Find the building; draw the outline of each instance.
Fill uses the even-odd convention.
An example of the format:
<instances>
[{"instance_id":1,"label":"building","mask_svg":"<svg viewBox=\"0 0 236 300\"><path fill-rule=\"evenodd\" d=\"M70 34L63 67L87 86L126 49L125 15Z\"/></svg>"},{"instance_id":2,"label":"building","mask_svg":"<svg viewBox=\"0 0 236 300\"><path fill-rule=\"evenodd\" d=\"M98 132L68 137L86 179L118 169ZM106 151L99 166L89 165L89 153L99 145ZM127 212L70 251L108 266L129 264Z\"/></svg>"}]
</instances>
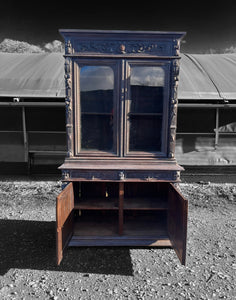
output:
<instances>
[{"instance_id":1,"label":"building","mask_svg":"<svg viewBox=\"0 0 236 300\"><path fill-rule=\"evenodd\" d=\"M0 163L19 163L25 165L29 172L33 165L53 164L55 169L62 162L66 152L65 127L65 107L64 100L65 96L64 77L64 59L61 53L37 54L0 53ZM176 149L176 159L186 168L219 167L230 170L236 170L236 54L182 54L178 96L179 100L178 123Z\"/></svg>"}]
</instances>

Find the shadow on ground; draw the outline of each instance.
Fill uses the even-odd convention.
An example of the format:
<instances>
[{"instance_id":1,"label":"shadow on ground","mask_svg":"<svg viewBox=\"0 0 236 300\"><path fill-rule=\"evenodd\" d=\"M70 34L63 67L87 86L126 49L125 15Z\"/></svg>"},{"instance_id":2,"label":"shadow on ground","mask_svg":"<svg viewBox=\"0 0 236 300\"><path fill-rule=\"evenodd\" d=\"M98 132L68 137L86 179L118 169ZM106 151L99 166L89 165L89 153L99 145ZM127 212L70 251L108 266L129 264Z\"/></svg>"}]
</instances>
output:
<instances>
[{"instance_id":1,"label":"shadow on ground","mask_svg":"<svg viewBox=\"0 0 236 300\"><path fill-rule=\"evenodd\" d=\"M113 247L103 248L105 247L95 247L69 248L65 251L63 260L59 268L56 264L55 229L55 222L48 222L21 220L0 220L0 275L4 275L10 268L29 269L46 270L72 272L108 274L132 276L133 272L129 248Z\"/></svg>"}]
</instances>

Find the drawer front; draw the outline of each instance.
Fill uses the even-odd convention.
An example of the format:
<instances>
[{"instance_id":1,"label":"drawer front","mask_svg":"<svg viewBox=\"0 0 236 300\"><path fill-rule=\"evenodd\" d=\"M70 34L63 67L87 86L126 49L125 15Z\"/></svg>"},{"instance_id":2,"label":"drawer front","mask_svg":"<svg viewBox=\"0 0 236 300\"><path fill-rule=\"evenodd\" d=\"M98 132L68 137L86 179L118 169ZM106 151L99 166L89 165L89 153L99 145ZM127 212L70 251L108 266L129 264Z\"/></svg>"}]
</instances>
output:
<instances>
[{"instance_id":1,"label":"drawer front","mask_svg":"<svg viewBox=\"0 0 236 300\"><path fill-rule=\"evenodd\" d=\"M86 181L96 180L127 181L133 181L137 180L148 181L161 181L180 182L180 171L140 171L134 170L136 171L128 170L75 170L71 170L62 170L62 176L64 181L71 181L75 180Z\"/></svg>"}]
</instances>

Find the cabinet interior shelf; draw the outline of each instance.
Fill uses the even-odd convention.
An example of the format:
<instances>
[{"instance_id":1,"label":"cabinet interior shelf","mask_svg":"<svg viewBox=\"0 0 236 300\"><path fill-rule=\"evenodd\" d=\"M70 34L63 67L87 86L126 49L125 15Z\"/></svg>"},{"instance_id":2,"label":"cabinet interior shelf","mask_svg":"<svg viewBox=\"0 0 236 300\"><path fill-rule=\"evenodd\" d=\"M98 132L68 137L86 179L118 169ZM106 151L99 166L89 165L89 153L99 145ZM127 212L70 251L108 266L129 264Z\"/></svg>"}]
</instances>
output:
<instances>
[{"instance_id":1,"label":"cabinet interior shelf","mask_svg":"<svg viewBox=\"0 0 236 300\"><path fill-rule=\"evenodd\" d=\"M161 218L154 220L148 221L140 216L125 218L124 222L123 231L121 235L119 232L119 226L115 220L109 220L105 219L101 220L101 218L95 216L90 220L86 214L86 218L82 216L80 221L75 222L74 231L74 236L81 237L87 237L87 238L96 236L102 238L109 236L113 236L113 238L121 237L130 237L134 236L140 239L146 237L167 237L168 235L166 222Z\"/></svg>"},{"instance_id":2,"label":"cabinet interior shelf","mask_svg":"<svg viewBox=\"0 0 236 300\"><path fill-rule=\"evenodd\" d=\"M105 116L112 116L113 114L109 112L81 112L82 115L90 115Z\"/></svg>"},{"instance_id":3,"label":"cabinet interior shelf","mask_svg":"<svg viewBox=\"0 0 236 300\"><path fill-rule=\"evenodd\" d=\"M167 210L167 203L164 199L155 197L144 197L140 198L124 198L123 209L126 210ZM118 210L119 208L119 199L117 198L111 198L107 197L109 198L94 198L82 199L78 200L75 204L75 209L86 210Z\"/></svg>"},{"instance_id":4,"label":"cabinet interior shelf","mask_svg":"<svg viewBox=\"0 0 236 300\"><path fill-rule=\"evenodd\" d=\"M160 113L141 113L133 112L129 112L128 115L131 116L151 116L149 117L156 116L161 116L164 114Z\"/></svg>"},{"instance_id":5,"label":"cabinet interior shelf","mask_svg":"<svg viewBox=\"0 0 236 300\"><path fill-rule=\"evenodd\" d=\"M118 210L118 199L114 198L90 198L88 199L81 199L77 202L75 202L75 209L86 210Z\"/></svg>"},{"instance_id":6,"label":"cabinet interior shelf","mask_svg":"<svg viewBox=\"0 0 236 300\"><path fill-rule=\"evenodd\" d=\"M91 236L100 236L100 240L107 236L119 237L123 236L123 238L135 236L145 236L158 237L163 236L167 237L167 229L168 193L168 184L164 183L128 182L74 182L74 189L75 195L73 213L74 211L74 236L88 237Z\"/></svg>"}]
</instances>

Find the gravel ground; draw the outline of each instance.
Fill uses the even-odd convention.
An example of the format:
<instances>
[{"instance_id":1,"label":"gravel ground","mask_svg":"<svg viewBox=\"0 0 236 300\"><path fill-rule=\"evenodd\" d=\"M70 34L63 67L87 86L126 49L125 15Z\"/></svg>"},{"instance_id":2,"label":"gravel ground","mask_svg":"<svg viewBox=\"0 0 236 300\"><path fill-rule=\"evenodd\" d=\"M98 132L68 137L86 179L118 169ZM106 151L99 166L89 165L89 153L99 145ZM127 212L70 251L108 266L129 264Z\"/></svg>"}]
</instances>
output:
<instances>
[{"instance_id":1,"label":"gravel ground","mask_svg":"<svg viewBox=\"0 0 236 300\"><path fill-rule=\"evenodd\" d=\"M236 184L215 184L211 183L189 184L184 183L180 184L181 191L189 201L189 212L187 254L187 263L185 267L180 264L174 250L170 249L140 248L119 247L115 248L67 248L62 264L57 268L55 258L55 200L60 190L61 183L55 180L48 181L12 180L0 180L0 299L90 299L102 300L107 299L236 299L236 293L236 244L235 240L236 224L235 204L236 200Z\"/></svg>"}]
</instances>

